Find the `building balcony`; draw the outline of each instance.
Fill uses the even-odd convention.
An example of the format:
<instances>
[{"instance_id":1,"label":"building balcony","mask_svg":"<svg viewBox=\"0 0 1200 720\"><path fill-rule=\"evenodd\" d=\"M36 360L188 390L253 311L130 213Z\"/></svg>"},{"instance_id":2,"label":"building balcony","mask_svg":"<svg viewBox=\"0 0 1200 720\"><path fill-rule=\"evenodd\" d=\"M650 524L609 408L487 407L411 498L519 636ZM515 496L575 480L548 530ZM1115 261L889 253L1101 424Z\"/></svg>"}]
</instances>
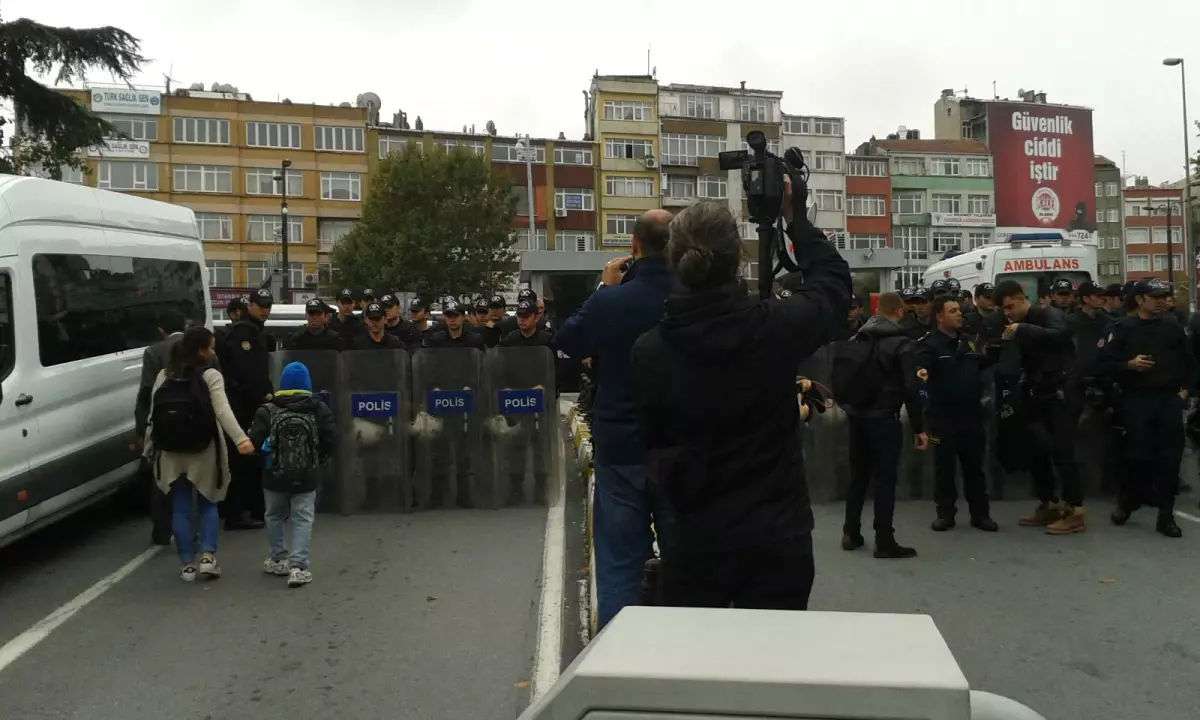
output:
<instances>
[{"instance_id":1,"label":"building balcony","mask_svg":"<svg viewBox=\"0 0 1200 720\"><path fill-rule=\"evenodd\" d=\"M666 167L670 166L683 167L699 167L699 159L697 156L665 154L660 158L662 166Z\"/></svg>"},{"instance_id":2,"label":"building balcony","mask_svg":"<svg viewBox=\"0 0 1200 720\"><path fill-rule=\"evenodd\" d=\"M697 202L698 198L694 196L687 197L673 196L663 196L662 201L662 205L664 208L671 207L685 207L694 203Z\"/></svg>"}]
</instances>

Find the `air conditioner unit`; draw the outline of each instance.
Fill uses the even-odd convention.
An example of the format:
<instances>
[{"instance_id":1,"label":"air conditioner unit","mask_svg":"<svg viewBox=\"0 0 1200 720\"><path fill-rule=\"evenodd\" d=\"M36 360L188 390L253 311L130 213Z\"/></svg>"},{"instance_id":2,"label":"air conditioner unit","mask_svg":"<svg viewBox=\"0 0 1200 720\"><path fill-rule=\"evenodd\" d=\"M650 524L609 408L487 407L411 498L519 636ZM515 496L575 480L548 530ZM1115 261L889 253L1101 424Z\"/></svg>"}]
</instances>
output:
<instances>
[{"instance_id":1,"label":"air conditioner unit","mask_svg":"<svg viewBox=\"0 0 1200 720\"><path fill-rule=\"evenodd\" d=\"M317 273L304 273L303 278L305 285L316 285L318 282L318 277Z\"/></svg>"},{"instance_id":2,"label":"air conditioner unit","mask_svg":"<svg viewBox=\"0 0 1200 720\"><path fill-rule=\"evenodd\" d=\"M567 217L568 213L567 208L555 208L555 214L557 218L563 218Z\"/></svg>"},{"instance_id":3,"label":"air conditioner unit","mask_svg":"<svg viewBox=\"0 0 1200 720\"><path fill-rule=\"evenodd\" d=\"M646 157L644 162L647 169L654 169L658 167L658 160L653 157Z\"/></svg>"}]
</instances>

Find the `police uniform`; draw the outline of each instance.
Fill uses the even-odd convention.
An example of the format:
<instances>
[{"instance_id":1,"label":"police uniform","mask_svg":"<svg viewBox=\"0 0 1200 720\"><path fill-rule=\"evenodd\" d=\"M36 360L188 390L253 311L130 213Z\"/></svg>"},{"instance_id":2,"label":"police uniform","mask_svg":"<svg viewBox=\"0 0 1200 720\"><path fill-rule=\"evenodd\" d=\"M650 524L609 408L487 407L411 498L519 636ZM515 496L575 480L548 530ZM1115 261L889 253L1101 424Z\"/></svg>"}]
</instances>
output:
<instances>
[{"instance_id":1,"label":"police uniform","mask_svg":"<svg viewBox=\"0 0 1200 720\"><path fill-rule=\"evenodd\" d=\"M506 316L500 320L500 337L502 338L506 336L517 329L517 324L515 316ZM523 301L527 301L531 303L536 307L538 297L535 291L528 288L524 288L518 292L517 299L518 304ZM539 327L543 324L539 320Z\"/></svg>"},{"instance_id":2,"label":"police uniform","mask_svg":"<svg viewBox=\"0 0 1200 720\"><path fill-rule=\"evenodd\" d=\"M534 415L517 415L506 418L510 426L519 428L511 446L511 456L508 461L509 473L509 490L508 501L510 505L520 504L524 499L523 488L528 455L532 454L532 463L534 479L533 503L544 503L546 498L548 458L552 457L552 428L546 427ZM528 388L541 385L547 415L555 395L555 384L552 378L546 378L539 368L510 367L505 369L505 377L516 380L516 387ZM552 346L553 334L536 326L528 336L519 329L508 334L500 341L500 347L505 348ZM530 317L537 313L536 305L527 299L517 304L516 313L517 317ZM510 359L503 354L498 357L501 363Z\"/></svg>"},{"instance_id":3,"label":"police uniform","mask_svg":"<svg viewBox=\"0 0 1200 720\"><path fill-rule=\"evenodd\" d=\"M224 343L230 326L244 317L247 309L247 302L246 298L236 297L227 302L226 313L229 320L229 325L217 328L214 333L218 347ZM233 317L236 312L238 317Z\"/></svg>"},{"instance_id":4,"label":"police uniform","mask_svg":"<svg viewBox=\"0 0 1200 720\"><path fill-rule=\"evenodd\" d=\"M1065 313L1071 312L1075 305L1072 301L1075 296L1076 291L1074 286L1070 280L1065 278L1057 278L1050 285L1051 301L1054 306Z\"/></svg>"},{"instance_id":5,"label":"police uniform","mask_svg":"<svg viewBox=\"0 0 1200 720\"><path fill-rule=\"evenodd\" d=\"M369 305L376 302L375 292L370 288L364 288L360 296L360 305L363 310Z\"/></svg>"},{"instance_id":6,"label":"police uniform","mask_svg":"<svg viewBox=\"0 0 1200 720\"><path fill-rule=\"evenodd\" d=\"M329 322L329 327L334 330L346 345L350 344L358 334L364 331L365 327L362 318L352 312L348 316L340 313ZM354 293L350 289L346 288L338 292L337 299L339 303L346 301L353 303L355 299Z\"/></svg>"},{"instance_id":7,"label":"police uniform","mask_svg":"<svg viewBox=\"0 0 1200 720\"><path fill-rule=\"evenodd\" d=\"M400 341L401 345L404 345L409 335L411 323L404 319L401 315L397 315L392 323L393 318L389 318L385 328L385 332L396 337ZM387 294L380 299L380 303L383 307L386 313L392 309L397 307L401 304L399 300L394 294Z\"/></svg>"},{"instance_id":8,"label":"police uniform","mask_svg":"<svg viewBox=\"0 0 1200 720\"><path fill-rule=\"evenodd\" d=\"M1164 310L1146 317L1128 316L1114 322L1107 336L1099 341L1101 364L1120 384L1123 394L1123 408L1130 464L1137 472L1130 473L1120 492L1119 506L1112 514L1113 522L1122 526L1145 499L1155 502L1158 508L1157 531L1169 537L1180 537L1182 533L1174 518L1174 504L1185 441L1182 417L1187 403L1182 395L1189 387L1194 367L1188 341L1181 326L1162 317ZM1171 293L1170 284L1159 280L1138 281L1134 289L1135 297L1165 297ZM1129 367L1138 356L1152 360L1153 365L1141 370Z\"/></svg>"},{"instance_id":9,"label":"police uniform","mask_svg":"<svg viewBox=\"0 0 1200 720\"><path fill-rule=\"evenodd\" d=\"M404 346L401 340L395 335L384 330L378 339L372 336L370 329L366 328L363 332L356 336L350 344L350 349L357 350L403 350ZM380 303L370 303L365 308L363 314L365 318L373 319L382 319L386 317L386 312Z\"/></svg>"},{"instance_id":10,"label":"police uniform","mask_svg":"<svg viewBox=\"0 0 1200 720\"><path fill-rule=\"evenodd\" d=\"M989 329L985 325L986 319L993 315L999 315L999 311L993 310L987 311L981 310L976 301L970 309L963 313L964 322L963 327L964 331L980 340L986 343L989 339ZM975 287L974 298L985 297L990 299L994 286L990 283L981 283ZM995 338L998 339L1003 327L1000 323L994 321L995 333Z\"/></svg>"},{"instance_id":11,"label":"police uniform","mask_svg":"<svg viewBox=\"0 0 1200 720\"><path fill-rule=\"evenodd\" d=\"M316 329L307 325L303 330L290 338L285 344L285 350L329 350L338 351L344 349L344 344L338 334L324 325ZM328 308L321 299L311 299L306 304L306 314L310 316L315 315L326 315Z\"/></svg>"},{"instance_id":12,"label":"police uniform","mask_svg":"<svg viewBox=\"0 0 1200 720\"><path fill-rule=\"evenodd\" d=\"M902 291L902 297L905 301L907 310L899 325L904 334L914 340L918 340L933 330L933 324L931 318L921 320L917 314L915 308L909 303L922 302L928 302L931 298L931 293L923 289L909 286Z\"/></svg>"},{"instance_id":13,"label":"police uniform","mask_svg":"<svg viewBox=\"0 0 1200 720\"><path fill-rule=\"evenodd\" d=\"M467 451L471 417L443 416L443 429L440 435L434 439L431 445L431 478L432 492L431 505L436 508L442 504L450 485L451 466L454 470L457 503L461 507L470 507L474 505L471 491L479 469L472 466L476 459ZM482 351L484 347L482 336L462 326L455 336L449 327L424 333L424 347L434 350L459 349L468 351L474 349ZM442 302L442 314L447 317L460 317L463 309L454 298L444 298ZM440 359L433 367L453 373L460 371L467 364Z\"/></svg>"},{"instance_id":14,"label":"police uniform","mask_svg":"<svg viewBox=\"0 0 1200 720\"><path fill-rule=\"evenodd\" d=\"M433 326L426 320L422 323L418 323L412 320L409 324L406 337L404 339L404 344L406 348L410 353L424 347L424 340L427 333L433 330ZM409 303L408 309L410 314L417 312L426 311L426 307L423 301L419 298L413 298Z\"/></svg>"}]
</instances>

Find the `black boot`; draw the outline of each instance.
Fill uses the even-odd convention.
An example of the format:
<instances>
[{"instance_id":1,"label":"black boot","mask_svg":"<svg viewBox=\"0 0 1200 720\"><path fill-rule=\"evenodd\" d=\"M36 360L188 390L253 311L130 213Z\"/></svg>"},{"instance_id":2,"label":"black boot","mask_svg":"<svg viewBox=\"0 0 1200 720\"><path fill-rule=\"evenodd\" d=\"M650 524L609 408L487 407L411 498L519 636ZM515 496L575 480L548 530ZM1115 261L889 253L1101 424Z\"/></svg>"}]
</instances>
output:
<instances>
[{"instance_id":1,"label":"black boot","mask_svg":"<svg viewBox=\"0 0 1200 720\"><path fill-rule=\"evenodd\" d=\"M975 528L987 532L997 532L999 528L997 523L987 515L981 515L983 516L972 517L970 524Z\"/></svg>"},{"instance_id":2,"label":"black boot","mask_svg":"<svg viewBox=\"0 0 1200 720\"><path fill-rule=\"evenodd\" d=\"M853 551L863 547L865 544L865 539L859 532L847 533L843 534L841 542L841 548L845 551Z\"/></svg>"},{"instance_id":3,"label":"black boot","mask_svg":"<svg viewBox=\"0 0 1200 720\"><path fill-rule=\"evenodd\" d=\"M1169 538L1181 538L1183 534L1181 529L1176 522L1173 515L1160 514L1157 521L1156 528L1157 532Z\"/></svg>"},{"instance_id":4,"label":"black boot","mask_svg":"<svg viewBox=\"0 0 1200 720\"><path fill-rule=\"evenodd\" d=\"M874 557L881 559L903 559L915 557L918 553L914 548L903 546L897 543L893 535L877 535L875 544Z\"/></svg>"},{"instance_id":5,"label":"black boot","mask_svg":"<svg viewBox=\"0 0 1200 720\"><path fill-rule=\"evenodd\" d=\"M955 527L956 523L953 517L939 516L931 525L931 529L936 532L945 532Z\"/></svg>"},{"instance_id":6,"label":"black boot","mask_svg":"<svg viewBox=\"0 0 1200 720\"><path fill-rule=\"evenodd\" d=\"M1132 515L1132 511L1124 506L1123 504L1118 504L1116 508L1111 512L1110 519L1114 525L1121 526L1125 525Z\"/></svg>"}]
</instances>

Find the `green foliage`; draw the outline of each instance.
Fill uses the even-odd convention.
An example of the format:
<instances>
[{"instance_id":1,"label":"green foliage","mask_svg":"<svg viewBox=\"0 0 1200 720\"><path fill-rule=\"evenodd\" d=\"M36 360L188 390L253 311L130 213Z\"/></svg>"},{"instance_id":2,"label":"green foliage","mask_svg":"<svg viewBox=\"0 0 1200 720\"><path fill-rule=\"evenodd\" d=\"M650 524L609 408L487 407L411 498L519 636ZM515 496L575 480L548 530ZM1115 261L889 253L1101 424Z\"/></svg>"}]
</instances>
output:
<instances>
[{"instance_id":1,"label":"green foliage","mask_svg":"<svg viewBox=\"0 0 1200 720\"><path fill-rule=\"evenodd\" d=\"M418 292L428 301L447 293L462 297L491 293L511 272L518 254L511 250L510 223L516 204L508 178L494 171L487 160L460 146L449 153L439 146L426 153L413 143L385 158L371 176L361 221L332 253L337 286L386 288Z\"/></svg>"},{"instance_id":2,"label":"green foliage","mask_svg":"<svg viewBox=\"0 0 1200 720\"><path fill-rule=\"evenodd\" d=\"M79 149L101 142L112 130L111 125L93 114L85 105L42 84L26 73L30 69L35 74L54 74L56 84L69 83L82 78L87 71L97 67L108 72L115 78L127 83L146 59L139 53L139 40L120 28L110 27L84 29L49 27L23 18L12 22L0 22L0 97L12 103L23 126L20 133L14 135L7 153L0 152L0 172L19 173L41 166L55 179L61 179L61 165L81 169L84 161L75 155ZM3 127L0 123L0 144L3 139Z\"/></svg>"}]
</instances>

